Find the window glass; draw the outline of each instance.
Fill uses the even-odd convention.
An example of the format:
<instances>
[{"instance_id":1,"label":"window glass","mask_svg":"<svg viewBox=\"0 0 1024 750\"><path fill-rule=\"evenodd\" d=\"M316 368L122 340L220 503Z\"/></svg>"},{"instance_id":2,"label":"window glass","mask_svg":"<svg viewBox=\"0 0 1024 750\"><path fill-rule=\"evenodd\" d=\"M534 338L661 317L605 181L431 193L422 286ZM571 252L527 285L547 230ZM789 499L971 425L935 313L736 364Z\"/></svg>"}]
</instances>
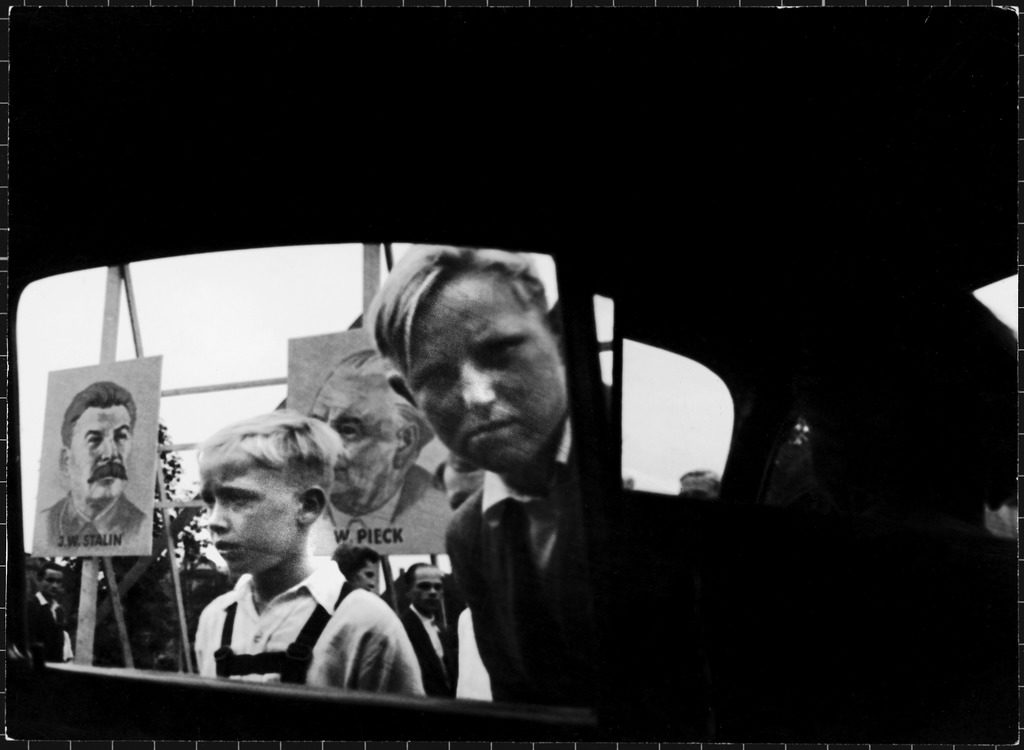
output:
<instances>
[{"instance_id":1,"label":"window glass","mask_svg":"<svg viewBox=\"0 0 1024 750\"><path fill-rule=\"evenodd\" d=\"M700 488L713 486L715 477L720 479L726 463L734 419L733 402L727 386L714 372L695 360L631 340L623 340L622 401L622 467L624 484L635 489L673 495L680 494L682 478L689 473L686 486L701 495Z\"/></svg>"},{"instance_id":2,"label":"window glass","mask_svg":"<svg viewBox=\"0 0 1024 750\"><path fill-rule=\"evenodd\" d=\"M199 615L214 597L229 590L239 573L230 544L222 554L211 544L212 515L200 511L197 445L224 426L283 407L302 408L292 401L303 387L311 398L305 413L323 419L346 440L337 420L351 431L352 415L394 404L397 397L381 370L335 378L343 365L362 368L369 344L364 331L351 330L363 311L364 247L361 243L222 252L145 261L128 266L121 294L115 367L144 363L160 376L147 411L134 384L125 384L128 401L84 407L83 413L96 420L114 418L101 411L114 411L123 424L113 425L131 438L140 422L129 416L133 407L159 425L152 427L163 450L158 465L169 499L176 503L169 520L191 521L176 530L174 557L180 566L188 643L182 648L174 594L159 526L154 525L153 560L137 584L123 590L135 667L186 671L188 650L202 639L197 631ZM39 494L40 476L64 477L64 453L72 453L58 428L76 396L117 377L100 376L93 367L99 360L108 270L101 268L38 281L25 291L18 309L21 457L26 549L38 555L27 565L33 576L28 592L34 596L43 561L32 543L40 530L46 555L50 523L64 523L63 510L87 514L77 503L99 481L100 447L82 457L79 485ZM440 305L421 300L415 330L435 343L426 352L453 347L452 360L464 357L486 373L497 372L516 387L492 387L489 391L508 400L491 416L465 430L483 435L463 442L483 459L495 454L511 456L489 468L513 485L504 465L533 464L518 457L524 444L536 438L538 421L550 423L549 436L538 443L565 467L551 476L569 476L573 442L564 433L573 378L553 375L562 364L556 321L558 293L553 258L529 254L549 305L539 317L524 309L515 291L484 287ZM454 458L440 441L443 419L433 420L463 384L446 379L453 362L430 362L443 381L436 394L426 373L419 381L406 371L407 388L417 402L397 405L393 454L367 460L368 474L390 474L406 444L415 454L390 491L380 493L391 525L416 504L409 486L435 504L431 510L404 524L407 537L443 514L439 547L381 550L378 538L401 539L402 534L372 535L371 512L357 505L345 506L335 485L357 481L355 446L343 471L336 466L326 511L342 509L349 517L344 540L366 529L371 545L384 555L394 580L389 582L379 568L373 590L404 614L414 595L402 574L418 563L433 563L448 582L455 562L444 553L444 532L456 506L453 487L474 481L471 493L482 487L484 462L469 454ZM523 538L539 566L550 565L553 555L575 555L557 568L577 575L569 601L557 603L577 617L566 654L535 656L533 666L544 678L509 680L503 700L561 705L589 705L591 678L576 673L592 664L588 633L592 623L583 557L582 530L543 529L539 540L524 529ZM125 665L117 628L109 612L99 616L91 665ZM147 471L137 471L125 452L120 463L137 488L108 492L106 509L125 502L141 507L151 491ZM76 548L65 557L67 598L61 606L76 613L83 556ZM441 614L452 632L467 601L446 583ZM56 395L47 391L51 371L89 368ZM378 376L385 395L374 392L355 408L338 394L365 387ZM484 612L468 626L478 632L503 633L495 613ZM481 333L477 327L453 338L448 332L464 320L481 320L490 314L496 322ZM611 342L611 300L597 304L603 342ZM362 422L362 434L382 442L390 435L382 420ZM141 551L118 554L114 572L123 580ZM445 325L434 320L467 299L470 309ZM337 519L332 516L326 533L328 555L336 548ZM399 263L413 245L393 244L393 259ZM298 366L319 367L314 376L294 377ZM100 577L98 602L108 601L105 576ZM496 638L492 635L488 652L477 659L494 659ZM385 251L381 248L380 281L386 281ZM310 535L321 561L329 559ZM316 412L318 403L330 407L322 416ZM379 485L367 480L366 496ZM139 360L133 333L142 341ZM129 310L127 288L131 289L134 308ZM432 293L445 294L445 280ZM42 451L44 426L49 454ZM411 436L414 421L422 440ZM154 524L165 520L158 508ZM480 690L464 697L485 697ZM72 425L88 421L80 414ZM461 349L469 339L475 348Z\"/></svg>"}]
</instances>

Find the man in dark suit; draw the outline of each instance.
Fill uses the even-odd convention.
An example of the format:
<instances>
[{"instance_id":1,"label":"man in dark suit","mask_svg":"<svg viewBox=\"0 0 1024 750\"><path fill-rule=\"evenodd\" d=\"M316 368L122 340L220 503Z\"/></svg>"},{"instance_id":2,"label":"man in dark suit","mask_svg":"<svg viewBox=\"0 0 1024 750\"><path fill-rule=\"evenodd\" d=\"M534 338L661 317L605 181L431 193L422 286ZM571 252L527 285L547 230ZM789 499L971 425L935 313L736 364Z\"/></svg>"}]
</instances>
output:
<instances>
[{"instance_id":1,"label":"man in dark suit","mask_svg":"<svg viewBox=\"0 0 1024 750\"><path fill-rule=\"evenodd\" d=\"M426 695L435 696L454 697L458 673L457 643L450 630L442 625L440 618L443 587L441 571L434 566L424 563L417 563L408 570L405 577L410 604L401 618L419 661Z\"/></svg>"},{"instance_id":2,"label":"man in dark suit","mask_svg":"<svg viewBox=\"0 0 1024 750\"><path fill-rule=\"evenodd\" d=\"M64 586L64 571L62 567L53 562L46 562L38 572L38 593L29 601L28 616L28 625L32 644L42 644L45 661L56 662L69 661L72 657L70 638L66 630L66 617L64 609L59 600L63 596Z\"/></svg>"},{"instance_id":3,"label":"man in dark suit","mask_svg":"<svg viewBox=\"0 0 1024 750\"><path fill-rule=\"evenodd\" d=\"M567 386L557 322L550 319L545 289L532 260L523 254L458 247L421 246L410 249L390 274L368 313L377 347L400 371L394 387L406 387L446 447L471 465L485 470L481 484L460 504L448 528L446 540L456 584L470 607L480 654L490 675L494 700L585 706L593 701L594 671L593 610L584 544L578 477L572 447Z\"/></svg>"}]
</instances>

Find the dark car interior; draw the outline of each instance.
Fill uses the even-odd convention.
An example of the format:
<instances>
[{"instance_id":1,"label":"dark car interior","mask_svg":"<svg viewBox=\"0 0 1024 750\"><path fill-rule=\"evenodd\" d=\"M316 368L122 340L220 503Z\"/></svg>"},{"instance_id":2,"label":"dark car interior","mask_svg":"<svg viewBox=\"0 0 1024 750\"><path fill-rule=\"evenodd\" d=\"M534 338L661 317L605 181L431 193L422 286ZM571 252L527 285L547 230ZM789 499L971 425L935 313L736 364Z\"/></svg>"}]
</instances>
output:
<instances>
[{"instance_id":1,"label":"dark car interior","mask_svg":"<svg viewBox=\"0 0 1024 750\"><path fill-rule=\"evenodd\" d=\"M35 419L18 411L17 302L30 282L60 273L198 252L332 242L444 243L548 253L555 261L582 472L600 674L595 705L584 709L317 692L309 688L252 686L137 670L32 663L26 641L23 524L34 489L20 486L18 430L11 429L8 514L7 733L19 739L258 739L557 740L1013 744L1018 738L1017 542L985 530L985 511L1016 504L1016 338L971 293L1016 273L1016 16L999 8L776 11L597 10L524 14L509 10L388 13L341 10L15 9L11 19L10 150L11 417ZM623 342L637 342L698 361L723 380L732 399L733 420L719 497L711 502L623 486L623 414L629 407ZM602 348L592 312L595 294L614 303L614 339ZM602 378L600 349L611 350L611 370ZM211 314L191 307L182 289L183 315Z\"/></svg>"}]
</instances>

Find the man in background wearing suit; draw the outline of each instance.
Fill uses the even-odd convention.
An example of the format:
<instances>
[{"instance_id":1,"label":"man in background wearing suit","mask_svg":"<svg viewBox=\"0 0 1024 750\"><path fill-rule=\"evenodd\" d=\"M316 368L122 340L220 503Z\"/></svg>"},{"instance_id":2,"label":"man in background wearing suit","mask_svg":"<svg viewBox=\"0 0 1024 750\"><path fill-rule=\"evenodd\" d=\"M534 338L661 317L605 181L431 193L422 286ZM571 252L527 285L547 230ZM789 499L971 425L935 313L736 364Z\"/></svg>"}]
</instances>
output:
<instances>
[{"instance_id":1,"label":"man in background wearing suit","mask_svg":"<svg viewBox=\"0 0 1024 750\"><path fill-rule=\"evenodd\" d=\"M73 657L70 638L66 630L66 613L60 602L64 589L64 569L54 562L45 562L38 573L39 592L29 601L28 624L32 644L41 644L45 660L51 662L59 662L70 661Z\"/></svg>"},{"instance_id":2,"label":"man in background wearing suit","mask_svg":"<svg viewBox=\"0 0 1024 750\"><path fill-rule=\"evenodd\" d=\"M401 618L419 661L426 695L433 696L454 697L458 673L458 659L457 646L451 631L443 627L440 621L443 587L441 570L426 563L416 563L406 573L410 605Z\"/></svg>"}]
</instances>

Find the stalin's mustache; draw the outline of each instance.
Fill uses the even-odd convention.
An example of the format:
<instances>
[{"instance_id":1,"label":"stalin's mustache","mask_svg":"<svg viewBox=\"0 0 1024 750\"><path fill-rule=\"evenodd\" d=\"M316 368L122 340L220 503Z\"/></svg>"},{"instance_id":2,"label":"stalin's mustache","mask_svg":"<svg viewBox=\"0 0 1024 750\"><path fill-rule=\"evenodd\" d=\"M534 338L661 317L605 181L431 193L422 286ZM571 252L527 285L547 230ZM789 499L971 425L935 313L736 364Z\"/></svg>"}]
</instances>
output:
<instances>
[{"instance_id":1,"label":"stalin's mustache","mask_svg":"<svg viewBox=\"0 0 1024 750\"><path fill-rule=\"evenodd\" d=\"M127 480L126 470L123 464L119 461L112 461L99 465L93 472L88 480L90 484L108 478L113 478Z\"/></svg>"}]
</instances>

